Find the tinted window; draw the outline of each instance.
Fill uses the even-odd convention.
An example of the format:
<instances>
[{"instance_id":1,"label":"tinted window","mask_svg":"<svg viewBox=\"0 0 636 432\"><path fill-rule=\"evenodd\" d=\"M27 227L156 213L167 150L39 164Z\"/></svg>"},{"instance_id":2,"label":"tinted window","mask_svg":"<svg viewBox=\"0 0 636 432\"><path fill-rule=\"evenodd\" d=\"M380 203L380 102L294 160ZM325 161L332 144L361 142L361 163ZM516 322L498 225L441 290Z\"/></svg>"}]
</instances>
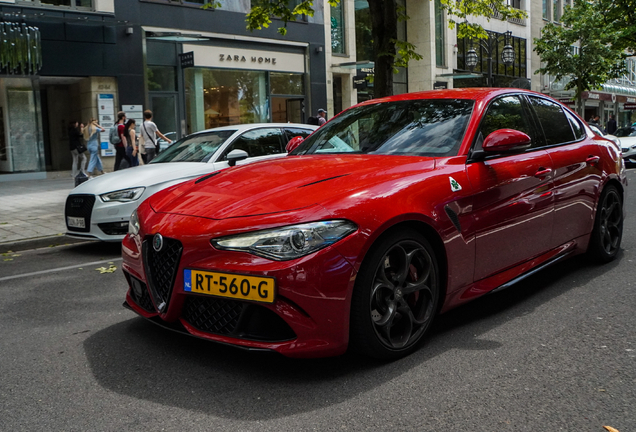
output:
<instances>
[{"instance_id":1,"label":"tinted window","mask_svg":"<svg viewBox=\"0 0 636 432\"><path fill-rule=\"evenodd\" d=\"M227 160L226 156L231 151L237 149L246 151L250 157L262 156L281 153L285 152L284 148L282 131L277 128L266 128L264 129L259 129L246 132L236 139L224 152L223 157L219 160Z\"/></svg>"},{"instance_id":2,"label":"tinted window","mask_svg":"<svg viewBox=\"0 0 636 432\"><path fill-rule=\"evenodd\" d=\"M348 110L321 127L303 142L292 154L333 153L359 153L431 156L445 156L456 155L461 144L474 104L473 100L441 99L379 103L360 106Z\"/></svg>"},{"instance_id":3,"label":"tinted window","mask_svg":"<svg viewBox=\"0 0 636 432\"><path fill-rule=\"evenodd\" d=\"M228 138L236 132L236 130L225 130L211 133L201 134L188 136L173 144L168 148L160 153L157 157L152 160L151 163L178 162L207 162L211 157Z\"/></svg>"},{"instance_id":4,"label":"tinted window","mask_svg":"<svg viewBox=\"0 0 636 432\"><path fill-rule=\"evenodd\" d=\"M579 120L572 114L566 110L564 110L565 114L569 121L571 126L574 133L574 136L576 140L582 139L585 135L585 131ZM600 133L601 137L604 134Z\"/></svg>"},{"instance_id":5,"label":"tinted window","mask_svg":"<svg viewBox=\"0 0 636 432\"><path fill-rule=\"evenodd\" d=\"M305 138L310 135L313 131L313 130L306 129L292 128L285 128L286 135L287 137L287 141L288 141L297 136L301 136L301 137Z\"/></svg>"},{"instance_id":6,"label":"tinted window","mask_svg":"<svg viewBox=\"0 0 636 432\"><path fill-rule=\"evenodd\" d=\"M602 136L604 135L602 131L596 126L592 124L588 124L588 125L592 131L596 134L600 136Z\"/></svg>"},{"instance_id":7,"label":"tinted window","mask_svg":"<svg viewBox=\"0 0 636 432\"><path fill-rule=\"evenodd\" d=\"M540 123L543 130L547 146L570 142L574 141L574 134L571 128L570 123L559 105L545 99L534 97L529 97L537 115Z\"/></svg>"},{"instance_id":8,"label":"tinted window","mask_svg":"<svg viewBox=\"0 0 636 432\"><path fill-rule=\"evenodd\" d=\"M533 132L529 124L527 115L523 108L521 100L518 96L506 96L495 100L491 103L481 123L480 130L481 134L484 139L491 133L500 129L514 129L525 133L534 139ZM533 145L537 142L533 139Z\"/></svg>"},{"instance_id":9,"label":"tinted window","mask_svg":"<svg viewBox=\"0 0 636 432\"><path fill-rule=\"evenodd\" d=\"M626 127L624 128L620 128L615 131L614 135L618 137L631 137L636 136L636 128L632 127Z\"/></svg>"}]
</instances>

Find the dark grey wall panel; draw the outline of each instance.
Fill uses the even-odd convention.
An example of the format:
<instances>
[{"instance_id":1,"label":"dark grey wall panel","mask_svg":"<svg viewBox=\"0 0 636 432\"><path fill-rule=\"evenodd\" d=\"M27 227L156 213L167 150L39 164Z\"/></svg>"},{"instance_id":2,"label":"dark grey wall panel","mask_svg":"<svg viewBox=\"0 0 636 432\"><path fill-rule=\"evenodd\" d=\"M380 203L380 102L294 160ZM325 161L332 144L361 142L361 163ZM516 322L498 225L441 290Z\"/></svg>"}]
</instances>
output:
<instances>
[{"instance_id":1,"label":"dark grey wall panel","mask_svg":"<svg viewBox=\"0 0 636 432\"><path fill-rule=\"evenodd\" d=\"M147 41L146 47L147 59L147 63L151 65L176 66L177 64L177 45L171 42Z\"/></svg>"},{"instance_id":2,"label":"dark grey wall panel","mask_svg":"<svg viewBox=\"0 0 636 432\"><path fill-rule=\"evenodd\" d=\"M89 42L100 44L104 43L103 32L103 25L90 25L70 23L66 23L66 41Z\"/></svg>"}]
</instances>

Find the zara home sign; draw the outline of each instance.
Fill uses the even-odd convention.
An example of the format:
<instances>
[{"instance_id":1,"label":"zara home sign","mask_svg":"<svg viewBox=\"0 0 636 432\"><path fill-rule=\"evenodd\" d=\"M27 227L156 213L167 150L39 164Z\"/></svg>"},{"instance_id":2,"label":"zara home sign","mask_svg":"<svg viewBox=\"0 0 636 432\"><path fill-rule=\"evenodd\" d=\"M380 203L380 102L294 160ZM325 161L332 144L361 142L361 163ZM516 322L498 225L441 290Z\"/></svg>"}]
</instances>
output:
<instances>
[{"instance_id":1,"label":"zara home sign","mask_svg":"<svg viewBox=\"0 0 636 432\"><path fill-rule=\"evenodd\" d=\"M288 72L305 73L305 60L303 54L280 52L264 51L244 49L183 44L183 52L193 51L194 57L194 63L195 67L206 67L236 69L264 70L275 72Z\"/></svg>"}]
</instances>

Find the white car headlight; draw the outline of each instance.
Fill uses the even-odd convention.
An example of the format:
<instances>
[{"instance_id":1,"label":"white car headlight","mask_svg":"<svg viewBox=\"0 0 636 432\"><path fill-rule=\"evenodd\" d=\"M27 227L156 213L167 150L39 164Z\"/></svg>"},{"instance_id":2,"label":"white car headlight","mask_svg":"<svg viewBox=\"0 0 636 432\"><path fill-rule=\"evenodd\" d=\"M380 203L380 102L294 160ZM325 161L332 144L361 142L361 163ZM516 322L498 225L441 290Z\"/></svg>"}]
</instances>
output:
<instances>
[{"instance_id":1,"label":"white car headlight","mask_svg":"<svg viewBox=\"0 0 636 432\"><path fill-rule=\"evenodd\" d=\"M145 187L136 187L138 188L133 188L110 192L99 196L103 202L111 202L115 201L120 202L128 202L136 200L144 193Z\"/></svg>"},{"instance_id":2,"label":"white car headlight","mask_svg":"<svg viewBox=\"0 0 636 432\"><path fill-rule=\"evenodd\" d=\"M218 249L224 250L243 251L274 260L281 261L290 260L304 256L331 245L357 230L356 224L346 220L329 220L295 225L231 236L224 237L211 240L211 244Z\"/></svg>"},{"instance_id":3,"label":"white car headlight","mask_svg":"<svg viewBox=\"0 0 636 432\"><path fill-rule=\"evenodd\" d=\"M131 234L136 235L138 234L140 229L140 225L138 217L137 210L134 210L130 218L128 228L128 232Z\"/></svg>"}]
</instances>

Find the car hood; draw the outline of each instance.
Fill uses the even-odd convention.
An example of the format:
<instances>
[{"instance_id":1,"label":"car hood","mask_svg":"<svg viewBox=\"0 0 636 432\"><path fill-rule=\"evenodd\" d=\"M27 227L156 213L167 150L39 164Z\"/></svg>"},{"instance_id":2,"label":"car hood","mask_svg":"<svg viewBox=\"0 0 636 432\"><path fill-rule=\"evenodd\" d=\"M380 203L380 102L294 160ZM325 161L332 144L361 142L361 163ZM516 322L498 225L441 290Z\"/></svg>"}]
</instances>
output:
<instances>
[{"instance_id":1,"label":"car hood","mask_svg":"<svg viewBox=\"0 0 636 432\"><path fill-rule=\"evenodd\" d=\"M386 182L403 181L405 177L435 168L434 158L404 156L358 155L328 155L322 156L293 156L225 170L212 177L186 183L150 198L150 204L156 212L178 214L216 219L262 215L301 209ZM385 191L390 191L390 184Z\"/></svg>"},{"instance_id":2,"label":"car hood","mask_svg":"<svg viewBox=\"0 0 636 432\"><path fill-rule=\"evenodd\" d=\"M73 189L72 194L101 194L114 191L136 187L149 187L158 184L177 180L181 179L185 180L196 177L210 172L214 170L214 165L206 163L186 162L172 162L170 163L164 163L150 164L132 168L117 171L93 178L85 182Z\"/></svg>"},{"instance_id":3,"label":"car hood","mask_svg":"<svg viewBox=\"0 0 636 432\"><path fill-rule=\"evenodd\" d=\"M621 143L621 146L624 148L630 147L634 145L636 145L636 137L618 137Z\"/></svg>"}]
</instances>

